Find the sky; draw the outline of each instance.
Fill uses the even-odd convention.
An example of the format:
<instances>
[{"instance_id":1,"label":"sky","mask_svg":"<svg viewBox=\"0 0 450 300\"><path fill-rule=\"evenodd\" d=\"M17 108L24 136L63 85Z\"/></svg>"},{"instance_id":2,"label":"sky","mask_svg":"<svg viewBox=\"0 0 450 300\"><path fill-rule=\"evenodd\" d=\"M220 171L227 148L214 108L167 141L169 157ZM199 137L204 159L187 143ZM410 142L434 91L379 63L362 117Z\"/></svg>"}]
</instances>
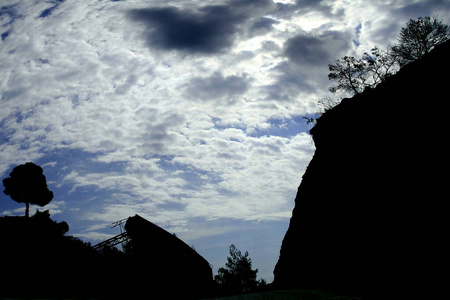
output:
<instances>
[{"instance_id":1,"label":"sky","mask_svg":"<svg viewBox=\"0 0 450 300\"><path fill-rule=\"evenodd\" d=\"M259 269L258 277L271 282L284 235L288 227L298 186L315 149L304 116L314 116L321 108L316 101L329 96L328 65L344 55L360 57L376 45L385 48L396 41L397 34L410 18L435 14L446 23L450 23L450 1L424 1L338 0L334 1L244 0L177 1L173 0L126 0L122 1L64 0L30 1L2 0L0 4L0 173L2 180L18 165L30 161L43 167L49 189L55 193L52 202L43 208L32 206L30 212L49 209L53 220L68 222L71 234L94 244L120 233L111 223L137 214L173 233L192 246L212 264L214 273L225 264L230 244L250 253L254 267ZM0 192L0 216L24 215L25 207Z\"/></svg>"}]
</instances>

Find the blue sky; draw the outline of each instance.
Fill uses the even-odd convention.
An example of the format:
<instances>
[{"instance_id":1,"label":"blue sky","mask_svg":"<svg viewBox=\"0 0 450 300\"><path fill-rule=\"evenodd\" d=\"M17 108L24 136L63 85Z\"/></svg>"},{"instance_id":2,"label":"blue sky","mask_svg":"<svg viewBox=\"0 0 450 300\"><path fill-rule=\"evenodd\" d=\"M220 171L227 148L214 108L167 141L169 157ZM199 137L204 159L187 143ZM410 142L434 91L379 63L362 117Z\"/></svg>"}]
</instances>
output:
<instances>
[{"instance_id":1,"label":"blue sky","mask_svg":"<svg viewBox=\"0 0 450 300\"><path fill-rule=\"evenodd\" d=\"M383 48L395 42L396 35L409 19L427 15L437 15L448 24L450 19L449 1L246 1L242 0L192 1L89 1L22 1L4 0L0 5L0 86L1 98L0 121L0 174L4 179L16 165L31 161L43 167L49 187L55 196L52 202L41 210L49 209L54 220L69 222L70 233L95 244L120 232L110 228L112 222L138 214L180 237L195 248L217 269L225 264L229 246L233 243L242 251L248 250L261 277L270 282L283 237L288 226L298 185L315 149L303 117L320 111L316 101L328 95L328 64L345 55L360 56L377 44ZM0 215L23 215L25 208L0 193Z\"/></svg>"}]
</instances>

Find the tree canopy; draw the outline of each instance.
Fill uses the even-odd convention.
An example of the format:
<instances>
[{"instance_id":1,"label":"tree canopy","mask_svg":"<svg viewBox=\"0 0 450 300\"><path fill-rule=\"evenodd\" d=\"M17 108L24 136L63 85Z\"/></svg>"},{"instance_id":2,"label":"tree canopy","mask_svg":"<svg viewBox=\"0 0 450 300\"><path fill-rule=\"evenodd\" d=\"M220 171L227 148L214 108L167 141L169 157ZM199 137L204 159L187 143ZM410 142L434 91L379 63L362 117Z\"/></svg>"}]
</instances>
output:
<instances>
[{"instance_id":1,"label":"tree canopy","mask_svg":"<svg viewBox=\"0 0 450 300\"><path fill-rule=\"evenodd\" d=\"M421 58L432 50L436 46L450 39L450 27L435 17L420 17L416 20L410 20L405 27L402 28L397 38L398 44L388 47L385 51L376 46L372 48L370 54L366 52L362 58L358 59L352 56L345 56L335 61L335 64L329 64L329 79L336 82L329 90L333 93L340 92L348 92L352 94L358 94L364 91L367 87L373 88L398 71L403 66L413 61Z\"/></svg>"},{"instance_id":2,"label":"tree canopy","mask_svg":"<svg viewBox=\"0 0 450 300\"><path fill-rule=\"evenodd\" d=\"M363 91L365 87L366 75L366 67L364 62L353 57L348 56L344 56L343 58L336 60L334 65L329 65L330 72L328 78L337 82L335 86L329 88L329 90L333 93L340 91L350 91L355 94L359 94Z\"/></svg>"},{"instance_id":3,"label":"tree canopy","mask_svg":"<svg viewBox=\"0 0 450 300\"><path fill-rule=\"evenodd\" d=\"M10 174L10 177L5 178L3 181L4 188L4 193L9 196L15 201L19 203L26 203L26 211L25 215L29 218L29 203L41 206L47 205L53 198L53 192L48 189L45 176L41 167L31 162L28 162L24 164L16 166Z\"/></svg>"},{"instance_id":4,"label":"tree canopy","mask_svg":"<svg viewBox=\"0 0 450 300\"><path fill-rule=\"evenodd\" d=\"M450 29L449 25L443 23L435 17L425 16L427 17L420 17L416 20L410 20L405 27L402 28L397 38L399 44L392 47L392 54L398 58L401 65L404 65L412 61L419 59L432 50L435 46L447 41L450 37Z\"/></svg>"},{"instance_id":5,"label":"tree canopy","mask_svg":"<svg viewBox=\"0 0 450 300\"><path fill-rule=\"evenodd\" d=\"M215 276L215 281L224 288L227 292L234 293L244 292L252 290L256 288L258 284L257 280L256 280L258 269L252 270L252 261L249 257L249 253L246 251L244 255L232 244L229 250L230 256L227 257L227 262L225 268L221 267L218 271L218 275Z\"/></svg>"}]
</instances>

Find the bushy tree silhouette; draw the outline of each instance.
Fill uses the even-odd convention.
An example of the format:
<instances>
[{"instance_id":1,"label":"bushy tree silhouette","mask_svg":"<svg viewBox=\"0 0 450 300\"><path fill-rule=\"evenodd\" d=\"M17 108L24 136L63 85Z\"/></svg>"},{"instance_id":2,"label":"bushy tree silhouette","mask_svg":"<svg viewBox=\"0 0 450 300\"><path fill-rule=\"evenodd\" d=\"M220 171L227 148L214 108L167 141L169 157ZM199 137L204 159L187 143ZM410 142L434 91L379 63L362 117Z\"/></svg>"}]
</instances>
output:
<instances>
[{"instance_id":1,"label":"bushy tree silhouette","mask_svg":"<svg viewBox=\"0 0 450 300\"><path fill-rule=\"evenodd\" d=\"M336 60L335 64L329 64L329 70L330 72L328 76L330 80L334 80L338 83L334 86L328 89L333 93L340 91L349 91L355 94L359 94L363 91L365 87L366 75L366 66L364 62L360 58L359 60L354 57L346 56L342 58L337 60Z\"/></svg>"},{"instance_id":2,"label":"bushy tree silhouette","mask_svg":"<svg viewBox=\"0 0 450 300\"><path fill-rule=\"evenodd\" d=\"M401 65L404 65L410 62L421 58L432 50L436 46L450 39L450 29L449 25L443 23L435 17L425 16L427 17L420 17L416 20L410 20L405 27L402 28L397 39L399 43L391 48L394 56L398 57Z\"/></svg>"},{"instance_id":3,"label":"bushy tree silhouette","mask_svg":"<svg viewBox=\"0 0 450 300\"><path fill-rule=\"evenodd\" d=\"M335 61L334 64L329 64L329 79L335 81L335 85L329 88L332 93L341 92L348 92L351 94L361 94L367 87L374 88L379 84L398 71L403 66L412 61L420 59L426 54L430 52L434 47L450 39L450 26L443 23L435 17L425 16L427 17L420 17L416 20L410 20L405 27L402 28L398 36L398 44L389 47L385 51L376 46L372 48L370 54L366 52L362 58L358 59L352 56L345 56Z\"/></svg>"},{"instance_id":4,"label":"bushy tree silhouette","mask_svg":"<svg viewBox=\"0 0 450 300\"><path fill-rule=\"evenodd\" d=\"M227 258L226 268L220 267L217 274L214 279L217 283L222 286L225 291L232 294L254 290L257 286L258 282L256 280L258 269L252 270L252 261L249 257L249 253L246 251L244 255L232 244L229 251L230 255Z\"/></svg>"},{"instance_id":5,"label":"bushy tree silhouette","mask_svg":"<svg viewBox=\"0 0 450 300\"><path fill-rule=\"evenodd\" d=\"M399 70L399 66L397 57L392 53L392 48L388 48L387 50L383 50L376 46L371 49L370 54L365 52L362 60L365 62L366 75L367 77L366 83L367 82L366 86L371 88L375 88L378 84L384 81L389 77L395 74Z\"/></svg>"},{"instance_id":6,"label":"bushy tree silhouette","mask_svg":"<svg viewBox=\"0 0 450 300\"><path fill-rule=\"evenodd\" d=\"M9 196L15 201L19 203L25 203L26 205L25 217L29 217L29 203L41 206L47 205L53 198L53 192L48 189L45 176L41 167L31 162L28 162L24 164L16 166L10 174L10 177L8 177L3 180L3 184L5 188L4 193Z\"/></svg>"}]
</instances>

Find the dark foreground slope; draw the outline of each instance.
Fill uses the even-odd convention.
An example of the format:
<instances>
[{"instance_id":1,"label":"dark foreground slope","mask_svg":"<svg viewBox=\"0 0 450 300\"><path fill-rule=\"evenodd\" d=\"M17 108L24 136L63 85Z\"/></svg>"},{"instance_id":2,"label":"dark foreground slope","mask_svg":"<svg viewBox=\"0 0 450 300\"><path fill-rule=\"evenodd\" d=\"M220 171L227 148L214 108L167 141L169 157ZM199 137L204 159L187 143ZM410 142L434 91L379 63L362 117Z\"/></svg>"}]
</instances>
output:
<instances>
[{"instance_id":1,"label":"dark foreground slope","mask_svg":"<svg viewBox=\"0 0 450 300\"><path fill-rule=\"evenodd\" d=\"M295 200L295 206L288 230L283 241L278 262L274 271L276 287L320 288L369 294L391 294L395 291L423 289L433 290L441 285L439 270L444 267L443 243L448 231L443 223L446 218L446 166L447 118L446 104L449 98L450 42L441 45L421 60L410 64L374 89L344 100L337 106L323 115L311 131L316 147L316 152L304 175Z\"/></svg>"},{"instance_id":2,"label":"dark foreground slope","mask_svg":"<svg viewBox=\"0 0 450 300\"><path fill-rule=\"evenodd\" d=\"M1 268L0 287L0 298L61 299L136 299L144 298L193 299L210 296L214 293L212 270L208 262L194 250L172 234L137 215L129 218L125 226L128 238L125 253L112 247L104 246L95 250L88 244L65 234L69 229L67 223L52 221L47 211L31 217L0 217L0 264Z\"/></svg>"},{"instance_id":3,"label":"dark foreground slope","mask_svg":"<svg viewBox=\"0 0 450 300\"><path fill-rule=\"evenodd\" d=\"M127 270L127 259L124 254L114 249L106 249L101 253L92 249L90 245L76 238L64 235L68 229L67 222L57 223L51 220L48 215L29 217L6 217L0 218L0 236L1 240L0 251L1 269L0 298L28 298L33 299L44 298L87 298L91 299L102 298L112 299L114 295L128 296L133 292L123 288L123 280L122 276Z\"/></svg>"}]
</instances>

